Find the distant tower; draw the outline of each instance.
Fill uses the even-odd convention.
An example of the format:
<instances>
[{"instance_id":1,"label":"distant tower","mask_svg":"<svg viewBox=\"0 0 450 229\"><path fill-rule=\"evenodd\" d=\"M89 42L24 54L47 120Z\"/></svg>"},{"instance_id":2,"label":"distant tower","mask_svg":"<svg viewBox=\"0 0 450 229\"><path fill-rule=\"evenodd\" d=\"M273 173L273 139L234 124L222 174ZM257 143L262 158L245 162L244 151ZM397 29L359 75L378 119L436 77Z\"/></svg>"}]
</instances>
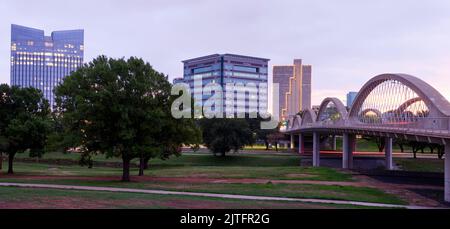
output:
<instances>
[{"instance_id":1,"label":"distant tower","mask_svg":"<svg viewBox=\"0 0 450 229\"><path fill-rule=\"evenodd\" d=\"M347 95L347 107L350 108L351 108L352 105L354 101L355 100L358 93L359 92L349 92Z\"/></svg>"},{"instance_id":2,"label":"distant tower","mask_svg":"<svg viewBox=\"0 0 450 229\"><path fill-rule=\"evenodd\" d=\"M311 95L312 73L312 66L308 65L303 65L301 59L295 59L293 65L289 65L273 66L273 83L279 83L279 102L280 116L281 120L285 120L303 110L310 109L311 107Z\"/></svg>"},{"instance_id":3,"label":"distant tower","mask_svg":"<svg viewBox=\"0 0 450 229\"><path fill-rule=\"evenodd\" d=\"M11 27L11 69L10 82L12 86L29 87L40 89L52 107L55 103L53 89L61 82L64 77L69 75L83 65L84 49L84 30L55 31L51 33L51 36L45 36L44 31L12 24Z\"/></svg>"}]
</instances>

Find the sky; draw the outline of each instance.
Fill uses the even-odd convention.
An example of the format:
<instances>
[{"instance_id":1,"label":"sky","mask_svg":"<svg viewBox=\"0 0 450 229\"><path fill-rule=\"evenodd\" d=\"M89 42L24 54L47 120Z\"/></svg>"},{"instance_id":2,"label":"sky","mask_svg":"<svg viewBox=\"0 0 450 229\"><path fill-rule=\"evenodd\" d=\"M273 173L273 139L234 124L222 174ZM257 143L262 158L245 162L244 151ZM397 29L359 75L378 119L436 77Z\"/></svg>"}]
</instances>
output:
<instances>
[{"instance_id":1,"label":"sky","mask_svg":"<svg viewBox=\"0 0 450 229\"><path fill-rule=\"evenodd\" d=\"M296 57L313 66L312 103L317 106L325 97L337 97L345 101L347 91L358 91L367 80L381 73L405 73L417 76L438 89L446 98L450 100L450 0L417 0L338 0L271 0L229 0L225 1L211 0L78 0L74 1L46 0L35 1L25 0L1 0L0 5L0 83L10 83L10 35L11 23L45 30L47 35L54 30L85 29L85 63L102 54L116 58L134 56L141 57L152 65L155 69L168 75L170 79L182 77L183 69L182 60L217 53L229 53L268 58L271 66L291 64Z\"/></svg>"}]
</instances>

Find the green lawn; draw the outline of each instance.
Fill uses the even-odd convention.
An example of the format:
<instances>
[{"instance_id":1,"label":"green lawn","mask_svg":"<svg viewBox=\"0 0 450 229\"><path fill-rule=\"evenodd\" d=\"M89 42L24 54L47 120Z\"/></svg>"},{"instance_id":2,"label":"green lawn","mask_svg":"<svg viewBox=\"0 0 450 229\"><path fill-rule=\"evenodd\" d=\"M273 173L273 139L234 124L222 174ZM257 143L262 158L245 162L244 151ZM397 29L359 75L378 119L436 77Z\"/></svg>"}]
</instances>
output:
<instances>
[{"instance_id":1,"label":"green lawn","mask_svg":"<svg viewBox=\"0 0 450 229\"><path fill-rule=\"evenodd\" d=\"M95 191L87 191L65 190L12 188L8 187L0 187L0 208L65 208L129 208L162 209L187 208L191 209L200 208L237 209L264 209L275 208L280 209L301 208L305 208L309 209L314 208L366 208L364 207L345 205L323 204L302 203L279 201L262 201L240 200L200 197L169 195L143 194L135 193L119 193Z\"/></svg>"},{"instance_id":2,"label":"green lawn","mask_svg":"<svg viewBox=\"0 0 450 229\"><path fill-rule=\"evenodd\" d=\"M231 183L203 183L186 181L182 182L162 182L151 180L127 183L118 182L122 172L121 168L96 166L90 169L76 165L62 165L54 164L15 162L15 169L16 174L12 177L0 172L0 182L14 182L59 184L93 186L121 187L130 188L168 190L194 192L199 192L287 197L328 199L397 204L407 204L393 195L377 189L371 188L332 185L302 184L248 184L235 182ZM351 174L331 168L325 168L299 167L300 158L295 155L236 154L225 157L215 157L209 154L185 154L180 157L167 160L154 160L150 162L150 169L146 171L146 177L212 178L223 179L240 178L244 179L291 180L336 181L353 181ZM76 161L75 155L51 153L46 155L47 159L64 159ZM137 168L132 168L131 175L137 175ZM51 177L32 177L38 175ZM4 170L8 167L4 161ZM101 159L105 160L117 160L115 159Z\"/></svg>"},{"instance_id":3,"label":"green lawn","mask_svg":"<svg viewBox=\"0 0 450 229\"><path fill-rule=\"evenodd\" d=\"M244 150L259 150L263 151L266 150L266 146L264 145L254 145L252 146L248 146L244 147ZM279 151L286 150L289 148L279 146L278 149ZM271 150L275 150L275 148L276 147L272 146Z\"/></svg>"},{"instance_id":4,"label":"green lawn","mask_svg":"<svg viewBox=\"0 0 450 229\"><path fill-rule=\"evenodd\" d=\"M42 180L36 179L32 181L35 183L68 185L91 186L128 188L164 190L191 192L215 193L224 194L239 194L244 195L269 196L299 198L310 198L323 199L344 200L393 204L407 204L395 196L374 188L330 185L300 184L275 184L271 183L261 184L242 184L234 183L230 184L212 183L156 182L137 182L125 183L117 181L81 180L74 179L50 180ZM27 183L28 181L13 179L3 179L2 182L15 182L19 183L23 182Z\"/></svg>"},{"instance_id":5,"label":"green lawn","mask_svg":"<svg viewBox=\"0 0 450 229\"><path fill-rule=\"evenodd\" d=\"M207 154L186 154L180 157L175 157L168 160L160 160L156 159L150 162L150 169L146 171L146 175L164 177L193 177L216 178L248 178L271 179L302 180L348 181L352 180L351 176L347 173L337 171L331 168L319 168L299 167L300 159L298 156L286 155L232 155L225 157L217 157ZM29 163L15 162L15 171L19 174L58 175L95 176L102 176L109 175L120 176L122 171L121 168L102 167L96 167L90 169L76 165L60 165L37 163ZM49 154L54 160L60 156L56 154ZM132 174L137 174L137 168L132 168ZM6 168L6 161L3 166Z\"/></svg>"},{"instance_id":6,"label":"green lawn","mask_svg":"<svg viewBox=\"0 0 450 229\"><path fill-rule=\"evenodd\" d=\"M416 158L418 159L410 158L395 158L395 163L400 166L401 169L406 171L427 172L436 172L443 173L444 171L444 160L440 159L436 159Z\"/></svg>"},{"instance_id":7,"label":"green lawn","mask_svg":"<svg viewBox=\"0 0 450 229\"><path fill-rule=\"evenodd\" d=\"M225 157L215 157L211 154L207 153L185 153L180 157L173 157L168 160L153 159L150 163L154 165L181 165L183 166L200 165L238 166L240 165L251 166L294 166L299 164L299 156L290 154L282 155L270 155L252 154L246 155L244 150L241 153L237 154L230 153ZM36 162L48 160L54 161L61 160L70 160L77 163L80 158L79 153L71 153L49 152L50 153L45 153L41 159L34 159ZM95 155L93 160L97 162L121 162L121 159L117 158L106 158L105 155ZM21 159L26 159L30 160L27 153L16 154L16 158ZM138 163L137 159L132 162Z\"/></svg>"},{"instance_id":8,"label":"green lawn","mask_svg":"<svg viewBox=\"0 0 450 229\"><path fill-rule=\"evenodd\" d=\"M379 152L379 150L375 142L371 141L368 141L364 139L357 139L356 148L357 151L364 152ZM342 148L342 138L337 138L337 142L336 142L338 150L341 150ZM396 152L400 152L400 149L397 144L394 144L393 146L393 150ZM412 152L411 147L407 146L404 146L405 153L406 152ZM425 152L428 152L426 149Z\"/></svg>"},{"instance_id":9,"label":"green lawn","mask_svg":"<svg viewBox=\"0 0 450 229\"><path fill-rule=\"evenodd\" d=\"M51 152L47 152L42 156L41 160L71 160L78 161L80 158L80 154L76 153L71 153ZM95 155L94 157L94 161L103 162L118 162L122 161L118 158L107 158L105 157L107 156L99 154L101 155ZM28 153L20 153L15 156L15 158L29 158L29 157ZM38 161L41 159L36 159L34 160Z\"/></svg>"}]
</instances>

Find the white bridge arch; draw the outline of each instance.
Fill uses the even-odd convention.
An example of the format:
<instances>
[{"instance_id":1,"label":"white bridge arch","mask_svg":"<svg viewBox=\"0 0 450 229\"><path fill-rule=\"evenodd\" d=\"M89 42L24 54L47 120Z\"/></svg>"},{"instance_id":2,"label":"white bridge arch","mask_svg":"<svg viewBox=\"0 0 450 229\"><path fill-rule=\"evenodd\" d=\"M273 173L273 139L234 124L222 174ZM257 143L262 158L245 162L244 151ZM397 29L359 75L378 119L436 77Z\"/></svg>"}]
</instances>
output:
<instances>
[{"instance_id":1,"label":"white bridge arch","mask_svg":"<svg viewBox=\"0 0 450 229\"><path fill-rule=\"evenodd\" d=\"M283 132L291 135L291 141L294 135L299 135L299 145L302 145L303 135L312 134L313 138L313 166L320 166L320 135L343 135L343 168L352 168L355 135L364 135L384 137L386 143L385 152L387 169L393 169L392 154L393 139L401 138L408 140L440 144L445 146L445 200L450 202L450 103L433 87L417 77L405 74L382 74L372 78L362 87L349 111L338 98L326 98L322 103L317 114L310 109L303 111L302 117L297 116L289 120L287 127Z\"/></svg>"}]
</instances>

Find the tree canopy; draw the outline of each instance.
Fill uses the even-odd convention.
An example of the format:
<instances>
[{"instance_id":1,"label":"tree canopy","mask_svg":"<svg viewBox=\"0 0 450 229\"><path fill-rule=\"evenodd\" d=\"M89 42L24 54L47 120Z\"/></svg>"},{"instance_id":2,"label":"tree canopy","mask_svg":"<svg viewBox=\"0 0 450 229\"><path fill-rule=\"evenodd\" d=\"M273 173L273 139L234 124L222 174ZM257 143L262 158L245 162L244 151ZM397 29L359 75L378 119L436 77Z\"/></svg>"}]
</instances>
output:
<instances>
[{"instance_id":1,"label":"tree canopy","mask_svg":"<svg viewBox=\"0 0 450 229\"><path fill-rule=\"evenodd\" d=\"M229 152L233 150L235 152L241 149L246 145L252 145L255 141L255 136L252 131L248 122L244 119L213 118L211 119L204 118L199 120L199 122L203 132L203 141L206 146L212 153L217 154L224 156Z\"/></svg>"},{"instance_id":2,"label":"tree canopy","mask_svg":"<svg viewBox=\"0 0 450 229\"><path fill-rule=\"evenodd\" d=\"M43 154L47 139L51 126L50 110L48 101L44 97L40 90L33 88L22 88L15 86L11 87L5 83L0 86L0 152L5 152L8 156L8 173L13 174L13 163L15 155L19 153L29 152L31 157L39 157Z\"/></svg>"},{"instance_id":3,"label":"tree canopy","mask_svg":"<svg viewBox=\"0 0 450 229\"><path fill-rule=\"evenodd\" d=\"M122 181L129 181L130 161L135 158L140 158L142 162L146 159L157 157L165 159L172 155L179 155L181 144L194 144L199 141L200 133L191 119L174 119L170 113L171 102L175 99L170 95L171 86L165 75L156 71L147 63L140 59L132 57L127 60L123 59L114 59L100 56L68 76L60 86L56 88L57 115L61 120L63 131L61 142L66 147L78 147L84 155L102 153L110 157L121 157L123 162L123 170Z\"/></svg>"}]
</instances>

